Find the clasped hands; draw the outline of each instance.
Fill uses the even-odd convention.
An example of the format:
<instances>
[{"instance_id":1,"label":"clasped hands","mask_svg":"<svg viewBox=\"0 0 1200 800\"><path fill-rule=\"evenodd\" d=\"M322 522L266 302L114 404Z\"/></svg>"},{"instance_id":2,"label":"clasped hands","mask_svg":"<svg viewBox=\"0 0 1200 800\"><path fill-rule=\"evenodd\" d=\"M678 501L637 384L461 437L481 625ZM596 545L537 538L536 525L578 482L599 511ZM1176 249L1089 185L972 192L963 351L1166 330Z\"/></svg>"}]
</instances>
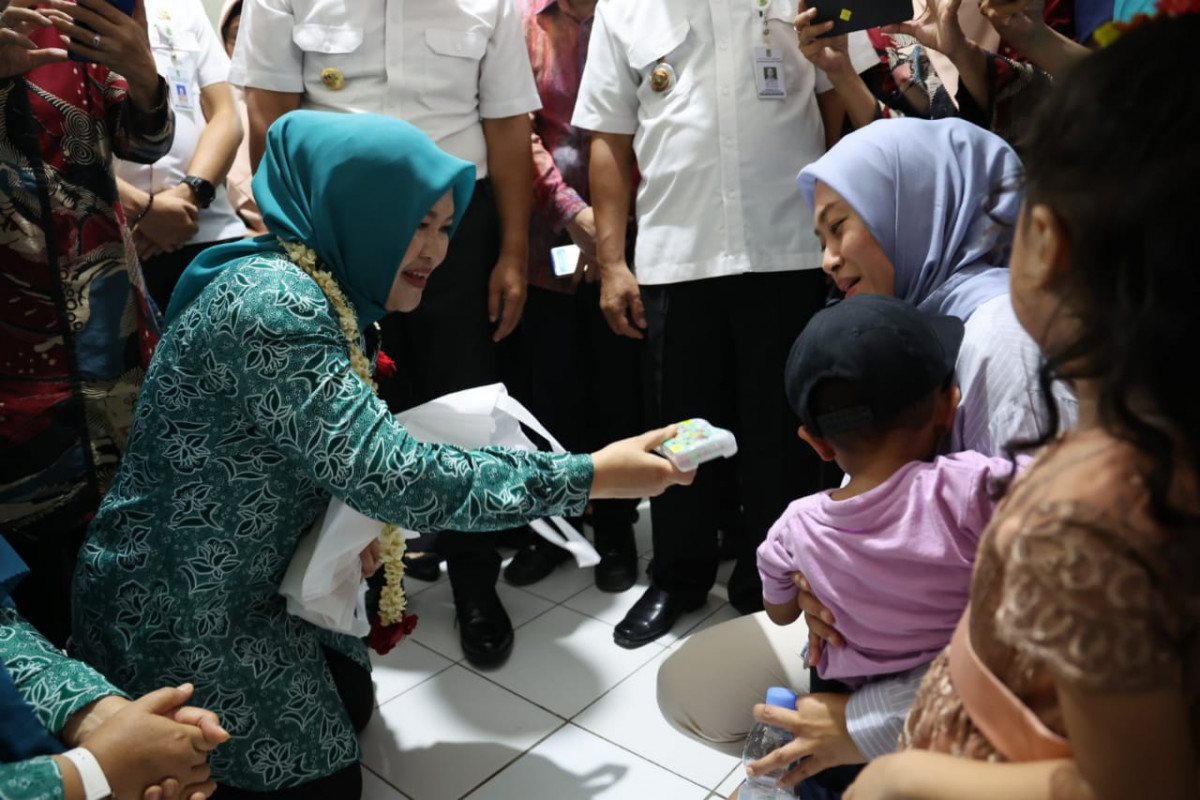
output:
<instances>
[{"instance_id":1,"label":"clasped hands","mask_svg":"<svg viewBox=\"0 0 1200 800\"><path fill-rule=\"evenodd\" d=\"M176 687L164 687L132 701L116 696L105 697L91 703L72 716L61 735L67 745L86 747L101 765L116 800L204 800L217 789L206 762L210 752L230 738L213 711L184 705L194 692L191 683Z\"/></svg>"},{"instance_id":2,"label":"clasped hands","mask_svg":"<svg viewBox=\"0 0 1200 800\"><path fill-rule=\"evenodd\" d=\"M191 189L182 183L154 194L153 204L133 228L134 242L140 259L148 259L164 253L174 252L186 244L198 231L199 208L193 201ZM151 202L147 196L146 204Z\"/></svg>"}]
</instances>

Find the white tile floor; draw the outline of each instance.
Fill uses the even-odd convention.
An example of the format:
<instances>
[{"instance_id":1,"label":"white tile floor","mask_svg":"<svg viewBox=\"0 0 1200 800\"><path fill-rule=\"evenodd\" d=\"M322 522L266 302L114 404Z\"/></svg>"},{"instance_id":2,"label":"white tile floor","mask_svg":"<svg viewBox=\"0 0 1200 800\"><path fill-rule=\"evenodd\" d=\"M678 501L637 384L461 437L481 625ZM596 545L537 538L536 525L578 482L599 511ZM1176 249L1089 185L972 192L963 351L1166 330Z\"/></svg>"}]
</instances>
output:
<instances>
[{"instance_id":1,"label":"white tile floor","mask_svg":"<svg viewBox=\"0 0 1200 800\"><path fill-rule=\"evenodd\" d=\"M725 563L707 605L685 616L665 638L635 650L620 649L612 641L613 628L646 587L645 576L628 592L613 596L595 589L590 568L581 570L569 561L543 582L521 589L500 582L499 592L517 631L511 660L497 670L476 670L465 661L453 623L453 606L445 574L434 584L407 581L410 609L421 616L416 633L385 657L375 657L375 680L380 708L362 737L366 800L658 800L712 800L726 796L737 785L739 760L698 744L674 730L660 716L655 698L656 670L671 648L689 633L737 616L726 601L724 582L733 564ZM643 557L649 556L649 513L643 513L636 532Z\"/></svg>"}]
</instances>

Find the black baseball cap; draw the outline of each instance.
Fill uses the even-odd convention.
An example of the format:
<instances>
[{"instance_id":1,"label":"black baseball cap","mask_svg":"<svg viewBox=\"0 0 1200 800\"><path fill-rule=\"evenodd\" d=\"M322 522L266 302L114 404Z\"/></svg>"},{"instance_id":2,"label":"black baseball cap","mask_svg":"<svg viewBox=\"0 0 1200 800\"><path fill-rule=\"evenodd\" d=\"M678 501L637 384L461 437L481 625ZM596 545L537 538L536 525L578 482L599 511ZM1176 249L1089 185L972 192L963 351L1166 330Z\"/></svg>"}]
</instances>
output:
<instances>
[{"instance_id":1,"label":"black baseball cap","mask_svg":"<svg viewBox=\"0 0 1200 800\"><path fill-rule=\"evenodd\" d=\"M842 433L885 419L909 407L942 386L953 372L965 326L957 317L925 314L905 301L885 295L861 293L830 306L815 314L792 346L785 369L785 389L789 403L808 430L818 437ZM820 383L834 378L853 385L856 402L843 409L824 410L820 416L814 416L810 407L813 391Z\"/></svg>"}]
</instances>

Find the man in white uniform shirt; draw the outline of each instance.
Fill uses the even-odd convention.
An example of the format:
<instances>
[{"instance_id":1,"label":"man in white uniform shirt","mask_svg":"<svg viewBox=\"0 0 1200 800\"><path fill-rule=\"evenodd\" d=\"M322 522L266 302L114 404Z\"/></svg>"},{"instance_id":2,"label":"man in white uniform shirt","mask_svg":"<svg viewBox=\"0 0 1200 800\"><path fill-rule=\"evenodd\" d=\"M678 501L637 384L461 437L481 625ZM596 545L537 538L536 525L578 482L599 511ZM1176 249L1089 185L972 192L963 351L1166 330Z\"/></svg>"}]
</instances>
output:
<instances>
[{"instance_id":1,"label":"man in white uniform shirt","mask_svg":"<svg viewBox=\"0 0 1200 800\"><path fill-rule=\"evenodd\" d=\"M729 601L744 614L763 608L754 550L789 501L820 488L820 464L802 449L782 387L783 366L793 340L826 297L820 250L794 179L803 166L821 156L840 131L843 114L829 80L799 53L793 29L797 0L605 0L597 6L589 56L572 124L593 132L590 173L602 283L602 309L616 333L649 340L651 404L659 425L699 416L736 433L740 451L735 461L705 465L690 488L676 487L651 502L654 554L651 586L615 630L616 643L634 648L660 637L685 612L704 603L718 568L717 526L722 482L738 485L746 533L729 586ZM636 279L624 259L625 226L635 169L642 177L637 189ZM878 61L864 32L850 36L851 61L860 72Z\"/></svg>"},{"instance_id":2,"label":"man in white uniform shirt","mask_svg":"<svg viewBox=\"0 0 1200 800\"><path fill-rule=\"evenodd\" d=\"M142 264L148 290L160 309L164 311L171 292L185 268L200 252L210 246L244 237L247 230L226 196L225 180L243 135L232 91L228 84L229 60L199 0L145 0L148 33L158 71L167 81L176 122L176 132L170 152L151 166L113 159L118 186Z\"/></svg>"},{"instance_id":3,"label":"man in white uniform shirt","mask_svg":"<svg viewBox=\"0 0 1200 800\"><path fill-rule=\"evenodd\" d=\"M498 342L515 329L523 309L532 177L529 113L540 108L518 13L508 0L245 0L230 82L245 87L252 164L262 157L266 130L277 117L296 108L388 114L404 119L427 133L445 151L475 163L479 184L442 266L433 274L420 307L414 312L384 318L384 349L404 367L404 378L386 398L394 408L408 407L448 392L497 381L500 371ZM479 666L493 666L507 658L513 643L512 625L494 589L501 562L488 535L441 532L437 547L446 560L456 602L461 642L467 658Z\"/></svg>"}]
</instances>

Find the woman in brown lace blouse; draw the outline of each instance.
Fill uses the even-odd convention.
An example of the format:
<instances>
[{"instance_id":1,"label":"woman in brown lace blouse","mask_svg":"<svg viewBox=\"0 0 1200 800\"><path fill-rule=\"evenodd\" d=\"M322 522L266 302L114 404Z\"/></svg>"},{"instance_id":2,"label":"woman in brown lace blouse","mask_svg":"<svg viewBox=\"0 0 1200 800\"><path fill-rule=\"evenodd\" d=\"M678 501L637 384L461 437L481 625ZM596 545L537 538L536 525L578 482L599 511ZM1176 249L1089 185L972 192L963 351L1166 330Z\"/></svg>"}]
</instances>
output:
<instances>
[{"instance_id":1,"label":"woman in brown lace blouse","mask_svg":"<svg viewBox=\"0 0 1200 800\"><path fill-rule=\"evenodd\" d=\"M845 796L851 800L937 798L1155 798L1199 798L1200 674L1196 636L1200 621L1200 392L1193 353L1200 344L1200 261L1195 241L1195 188L1200 181L1200 104L1170 101L1185 93L1200 14L1151 23L1081 63L1064 81L1036 121L1027 162L1028 191L1012 254L1012 298L1018 318L1046 355L1048 372L1074 381L1080 401L1080 424L1044 450L1027 473L1012 486L981 543L968 616L951 646L931 667L908 720L899 752L872 762Z\"/></svg>"}]
</instances>

